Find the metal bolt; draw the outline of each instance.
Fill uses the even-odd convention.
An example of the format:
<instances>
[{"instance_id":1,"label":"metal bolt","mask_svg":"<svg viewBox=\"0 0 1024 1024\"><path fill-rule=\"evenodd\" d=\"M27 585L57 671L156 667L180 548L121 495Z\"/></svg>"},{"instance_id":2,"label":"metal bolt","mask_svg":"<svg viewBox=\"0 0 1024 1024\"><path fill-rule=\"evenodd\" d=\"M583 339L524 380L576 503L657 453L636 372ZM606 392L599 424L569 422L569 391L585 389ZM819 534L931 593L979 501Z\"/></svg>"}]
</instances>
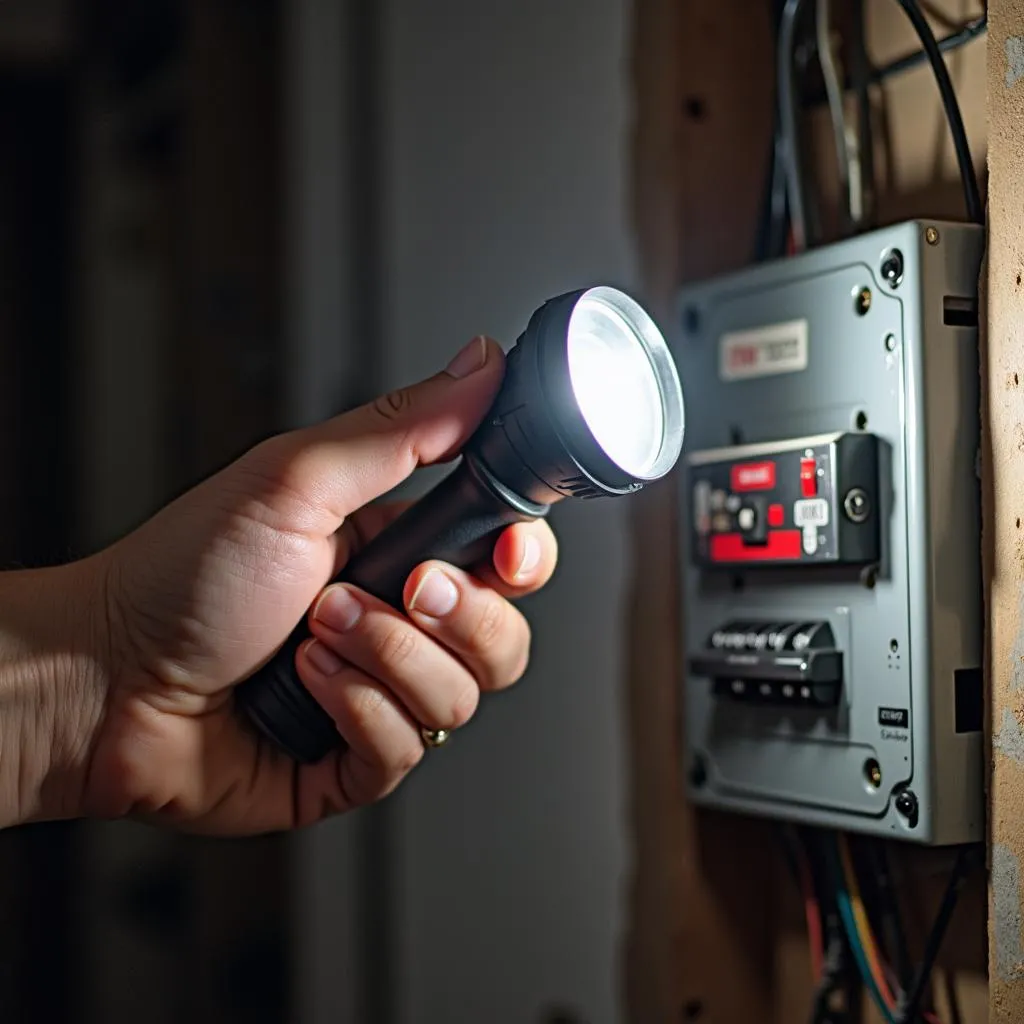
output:
<instances>
[{"instance_id":1,"label":"metal bolt","mask_svg":"<svg viewBox=\"0 0 1024 1024\"><path fill-rule=\"evenodd\" d=\"M884 344L887 352L893 352L896 347L896 337L891 333L886 336Z\"/></svg>"},{"instance_id":2,"label":"metal bolt","mask_svg":"<svg viewBox=\"0 0 1024 1024\"><path fill-rule=\"evenodd\" d=\"M940 234L937 228L930 226L925 230L925 238L927 243L932 246L937 245L940 239Z\"/></svg>"}]
</instances>

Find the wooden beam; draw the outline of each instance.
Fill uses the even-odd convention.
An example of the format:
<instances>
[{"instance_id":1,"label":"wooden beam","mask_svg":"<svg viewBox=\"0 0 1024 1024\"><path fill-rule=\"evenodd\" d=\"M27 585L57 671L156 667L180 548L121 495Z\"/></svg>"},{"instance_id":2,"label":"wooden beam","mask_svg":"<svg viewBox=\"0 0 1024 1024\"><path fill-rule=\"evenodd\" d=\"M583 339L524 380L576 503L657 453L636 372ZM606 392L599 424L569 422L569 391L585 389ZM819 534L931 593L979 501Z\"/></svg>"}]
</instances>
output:
<instances>
[{"instance_id":1,"label":"wooden beam","mask_svg":"<svg viewBox=\"0 0 1024 1024\"><path fill-rule=\"evenodd\" d=\"M629 709L632 746L632 809L635 840L631 930L627 955L627 984L630 1019L642 1024L657 1021L725 1022L762 1019L772 999L773 954L765 894L771 892L771 858L752 858L743 851L770 843L770 834L752 822L696 812L683 799L679 737L680 597L677 586L678 533L677 481L671 479L633 503L633 577L629 629ZM671 325L673 295L680 282L741 266L750 259L770 144L773 52L767 6L736 0L700 4L660 0L637 0L634 6L633 77L636 104L633 137L633 209L646 297L667 325Z\"/></svg>"},{"instance_id":2,"label":"wooden beam","mask_svg":"<svg viewBox=\"0 0 1024 1024\"><path fill-rule=\"evenodd\" d=\"M1024 858L1024 651L1024 437L1024 284L1024 221L1021 216L1024 193L1024 8L1023 0L992 0L989 7L988 109L989 123L989 244L984 288L987 294L983 359L983 504L989 638L987 657L991 737L989 934L990 940L990 1021L1016 1024L1024 1018L1024 939L1022 935L1022 862Z\"/></svg>"}]
</instances>

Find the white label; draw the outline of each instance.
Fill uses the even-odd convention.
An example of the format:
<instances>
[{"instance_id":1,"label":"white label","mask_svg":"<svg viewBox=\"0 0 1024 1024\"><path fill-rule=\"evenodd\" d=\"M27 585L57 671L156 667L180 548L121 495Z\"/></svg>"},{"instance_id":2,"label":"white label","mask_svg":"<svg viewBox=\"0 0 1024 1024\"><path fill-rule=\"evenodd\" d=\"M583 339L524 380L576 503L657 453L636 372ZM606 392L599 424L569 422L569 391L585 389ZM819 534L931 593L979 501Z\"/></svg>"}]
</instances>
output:
<instances>
[{"instance_id":1,"label":"white label","mask_svg":"<svg viewBox=\"0 0 1024 1024\"><path fill-rule=\"evenodd\" d=\"M821 498L797 500L794 504L794 524L798 527L817 527L829 525L829 509L828 502Z\"/></svg>"},{"instance_id":2,"label":"white label","mask_svg":"<svg viewBox=\"0 0 1024 1024\"><path fill-rule=\"evenodd\" d=\"M750 330L731 332L722 335L719 342L719 371L721 379L730 381L803 371L808 366L808 320L801 319Z\"/></svg>"}]
</instances>

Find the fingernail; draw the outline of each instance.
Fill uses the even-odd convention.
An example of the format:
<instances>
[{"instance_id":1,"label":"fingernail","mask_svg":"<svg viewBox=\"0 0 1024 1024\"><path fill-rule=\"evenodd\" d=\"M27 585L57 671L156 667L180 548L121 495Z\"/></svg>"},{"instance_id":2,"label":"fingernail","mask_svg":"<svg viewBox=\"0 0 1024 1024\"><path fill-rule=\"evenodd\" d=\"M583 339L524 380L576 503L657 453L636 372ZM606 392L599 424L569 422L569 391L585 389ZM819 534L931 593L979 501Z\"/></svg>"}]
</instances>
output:
<instances>
[{"instance_id":1,"label":"fingernail","mask_svg":"<svg viewBox=\"0 0 1024 1024\"><path fill-rule=\"evenodd\" d=\"M313 668L324 677L331 677L337 675L343 667L343 663L337 655L323 644L314 640L306 647L306 656Z\"/></svg>"},{"instance_id":2,"label":"fingernail","mask_svg":"<svg viewBox=\"0 0 1024 1024\"><path fill-rule=\"evenodd\" d=\"M541 558L541 549L539 541L535 536L527 535L525 539L522 559L516 573L517 578L523 577L529 574L539 565Z\"/></svg>"},{"instance_id":3,"label":"fingernail","mask_svg":"<svg viewBox=\"0 0 1024 1024\"><path fill-rule=\"evenodd\" d=\"M359 622L363 613L362 605L354 595L343 586L335 586L327 589L321 597L314 610L314 618L329 628L340 633L348 632Z\"/></svg>"},{"instance_id":4,"label":"fingernail","mask_svg":"<svg viewBox=\"0 0 1024 1024\"><path fill-rule=\"evenodd\" d=\"M432 569L424 576L409 603L410 610L414 610L431 617L440 618L450 613L454 608L458 600L458 591L451 579L439 570Z\"/></svg>"},{"instance_id":5,"label":"fingernail","mask_svg":"<svg viewBox=\"0 0 1024 1024\"><path fill-rule=\"evenodd\" d=\"M463 378L482 368L486 361L487 355L487 340L481 336L468 343L454 358L446 368L446 372L451 376L457 379Z\"/></svg>"}]
</instances>

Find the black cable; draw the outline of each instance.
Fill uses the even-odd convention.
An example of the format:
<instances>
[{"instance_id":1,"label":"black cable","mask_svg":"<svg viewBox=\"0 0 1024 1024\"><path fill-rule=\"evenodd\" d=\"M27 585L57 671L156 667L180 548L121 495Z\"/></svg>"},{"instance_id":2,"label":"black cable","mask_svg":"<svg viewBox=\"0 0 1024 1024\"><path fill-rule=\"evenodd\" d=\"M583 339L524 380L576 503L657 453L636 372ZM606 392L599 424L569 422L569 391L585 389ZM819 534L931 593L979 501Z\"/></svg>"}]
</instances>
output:
<instances>
[{"instance_id":1,"label":"black cable","mask_svg":"<svg viewBox=\"0 0 1024 1024\"><path fill-rule=\"evenodd\" d=\"M936 41L936 45L941 53L946 53L965 45L987 31L987 12L975 20L966 24L960 29ZM872 70L871 81L879 84L888 78L905 72L928 60L925 50L918 50Z\"/></svg>"},{"instance_id":2,"label":"black cable","mask_svg":"<svg viewBox=\"0 0 1024 1024\"><path fill-rule=\"evenodd\" d=\"M949 924L956 906L960 891L965 883L970 868L971 854L970 848L962 848L958 855L946 887L940 907L926 941L924 953L913 982L901 1003L896 1020L901 1024L912 1024L916 1021L923 996L943 942Z\"/></svg>"},{"instance_id":3,"label":"black cable","mask_svg":"<svg viewBox=\"0 0 1024 1024\"><path fill-rule=\"evenodd\" d=\"M928 60L925 50L918 49L883 65L868 69L867 84L881 84L890 78L913 69ZM987 30L987 12L947 36L936 40L939 51L944 54L959 48L984 34ZM806 99L807 105L815 106L827 102L827 95L820 82ZM857 88L856 74L852 72L844 77L844 88L848 91Z\"/></svg>"},{"instance_id":4,"label":"black cable","mask_svg":"<svg viewBox=\"0 0 1024 1024\"><path fill-rule=\"evenodd\" d=\"M886 848L880 842L871 846L873 866L872 876L880 905L881 930L890 961L898 979L901 989L907 990L912 981L912 969L908 945L900 911L897 893L893 881L890 862Z\"/></svg>"},{"instance_id":5,"label":"black cable","mask_svg":"<svg viewBox=\"0 0 1024 1024\"><path fill-rule=\"evenodd\" d=\"M778 100L773 109L774 120L771 151L765 183L755 248L755 263L780 258L785 254L789 226L783 146ZM785 0L769 0L774 46L777 50L780 23Z\"/></svg>"},{"instance_id":6,"label":"black cable","mask_svg":"<svg viewBox=\"0 0 1024 1024\"><path fill-rule=\"evenodd\" d=\"M784 153L788 201L795 247L800 252L812 245L813 235L807 216L808 198L802 170L801 142L799 133L800 107L797 90L795 61L797 36L801 16L804 12L806 0L786 0L783 9L778 36L776 68L778 104Z\"/></svg>"},{"instance_id":7,"label":"black cable","mask_svg":"<svg viewBox=\"0 0 1024 1024\"><path fill-rule=\"evenodd\" d=\"M876 189L873 118L870 94L871 66L866 40L866 0L854 0L853 27L851 42L850 77L856 96L862 200L863 206L861 228L866 229L874 224L875 200Z\"/></svg>"},{"instance_id":8,"label":"black cable","mask_svg":"<svg viewBox=\"0 0 1024 1024\"><path fill-rule=\"evenodd\" d=\"M984 224L984 208L959 105L947 68L933 33L919 5L917 0L897 0L916 31L934 74L939 90L952 137L961 176L969 220Z\"/></svg>"}]
</instances>

